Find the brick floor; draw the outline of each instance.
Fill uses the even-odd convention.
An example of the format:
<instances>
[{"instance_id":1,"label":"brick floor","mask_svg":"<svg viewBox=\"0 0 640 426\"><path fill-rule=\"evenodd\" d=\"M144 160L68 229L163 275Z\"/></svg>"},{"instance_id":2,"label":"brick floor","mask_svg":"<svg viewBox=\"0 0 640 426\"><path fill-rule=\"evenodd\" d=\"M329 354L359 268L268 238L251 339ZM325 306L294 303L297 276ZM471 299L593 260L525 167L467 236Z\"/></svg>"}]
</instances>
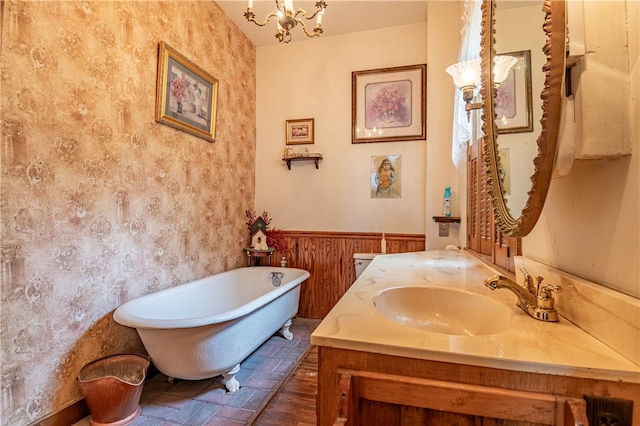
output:
<instances>
[{"instance_id":1,"label":"brick floor","mask_svg":"<svg viewBox=\"0 0 640 426\"><path fill-rule=\"evenodd\" d=\"M221 426L250 425L273 396L309 348L310 335L320 321L310 319L294 318L291 327L295 339L288 341L278 333L270 338L243 362L237 378L241 386L234 395L227 392L220 376L209 379L189 381L176 379L173 383L168 383L166 375L158 374L150 378L145 382L140 403L141 415L129 425L134 426L172 426L176 425L199 426ZM72 426L90 426L89 418L85 418Z\"/></svg>"}]
</instances>

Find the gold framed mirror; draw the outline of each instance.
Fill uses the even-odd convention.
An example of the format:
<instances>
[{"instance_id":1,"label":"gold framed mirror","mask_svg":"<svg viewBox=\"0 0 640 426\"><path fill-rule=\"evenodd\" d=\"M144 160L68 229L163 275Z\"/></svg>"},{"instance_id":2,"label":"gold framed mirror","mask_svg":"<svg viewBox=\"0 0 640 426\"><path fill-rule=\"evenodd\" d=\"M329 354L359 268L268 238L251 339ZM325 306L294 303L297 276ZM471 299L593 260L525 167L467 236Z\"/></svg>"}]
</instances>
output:
<instances>
[{"instance_id":1,"label":"gold framed mirror","mask_svg":"<svg viewBox=\"0 0 640 426\"><path fill-rule=\"evenodd\" d=\"M532 230L540 215L550 186L560 128L565 67L566 13L565 0L546 0L542 2L498 0L484 0L482 6L481 59L482 130L484 134L485 162L487 166L488 191L491 197L496 221L503 234L514 237L524 237ZM506 123L502 116L497 116L505 96L499 92L502 86L494 82L493 64L497 54L510 54L523 57L521 75L526 75L527 50L531 52L529 68L531 73L530 86L533 102L524 106L514 105L512 111L520 110L521 120L533 119L533 125L528 124L519 127L517 113L513 115L512 131L500 127ZM523 40L524 34L523 23L527 21L533 22L535 35L541 39L540 43L528 41L536 45L512 45L508 48L501 47L500 40ZM515 19L507 13L501 12L520 7L533 7L539 11L539 21L532 20L530 12L527 19ZM526 94L526 78L518 77L519 68L513 68L515 90ZM515 23L514 34L509 34L508 22ZM537 66L533 55L538 55L540 59ZM522 155L528 146L529 156Z\"/></svg>"}]
</instances>

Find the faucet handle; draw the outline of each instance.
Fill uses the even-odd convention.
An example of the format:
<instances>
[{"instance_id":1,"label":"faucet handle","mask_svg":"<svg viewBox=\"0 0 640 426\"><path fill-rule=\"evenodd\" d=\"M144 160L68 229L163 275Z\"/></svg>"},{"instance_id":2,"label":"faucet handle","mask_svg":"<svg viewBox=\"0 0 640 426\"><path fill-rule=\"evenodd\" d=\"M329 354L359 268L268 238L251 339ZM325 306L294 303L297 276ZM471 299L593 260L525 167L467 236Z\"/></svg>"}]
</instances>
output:
<instances>
[{"instance_id":1,"label":"faucet handle","mask_svg":"<svg viewBox=\"0 0 640 426\"><path fill-rule=\"evenodd\" d=\"M558 285L553 285L549 284L539 288L538 298L546 300L547 299L552 297L551 294L553 292L559 293L562 291L562 287Z\"/></svg>"},{"instance_id":2,"label":"faucet handle","mask_svg":"<svg viewBox=\"0 0 640 426\"><path fill-rule=\"evenodd\" d=\"M523 266L521 270L523 274L525 288L532 294L535 295L537 294L536 289L533 284L533 281L531 276Z\"/></svg>"}]
</instances>

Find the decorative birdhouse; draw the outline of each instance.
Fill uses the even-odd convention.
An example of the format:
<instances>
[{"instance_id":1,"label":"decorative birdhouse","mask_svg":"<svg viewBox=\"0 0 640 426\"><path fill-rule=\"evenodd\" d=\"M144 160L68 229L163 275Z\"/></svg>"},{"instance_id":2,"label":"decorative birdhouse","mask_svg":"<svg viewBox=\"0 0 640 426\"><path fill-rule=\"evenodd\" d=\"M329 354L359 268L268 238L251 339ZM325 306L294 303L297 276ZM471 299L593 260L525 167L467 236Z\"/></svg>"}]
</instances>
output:
<instances>
[{"instance_id":1,"label":"decorative birdhouse","mask_svg":"<svg viewBox=\"0 0 640 426\"><path fill-rule=\"evenodd\" d=\"M258 216L253 223L251 227L250 233L251 239L251 247L255 250L268 250L269 248L267 244L267 224L261 216Z\"/></svg>"}]
</instances>

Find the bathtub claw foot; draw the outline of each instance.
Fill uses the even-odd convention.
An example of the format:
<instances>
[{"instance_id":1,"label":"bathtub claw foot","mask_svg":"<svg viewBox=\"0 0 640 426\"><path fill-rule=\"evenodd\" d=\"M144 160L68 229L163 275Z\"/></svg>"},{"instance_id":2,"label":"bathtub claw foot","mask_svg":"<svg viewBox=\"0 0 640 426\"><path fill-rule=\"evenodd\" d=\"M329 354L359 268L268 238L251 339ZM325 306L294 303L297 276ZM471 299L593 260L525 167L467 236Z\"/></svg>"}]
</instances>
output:
<instances>
[{"instance_id":1,"label":"bathtub claw foot","mask_svg":"<svg viewBox=\"0 0 640 426\"><path fill-rule=\"evenodd\" d=\"M240 389L240 385L237 379L235 379L235 375L240 371L240 364L237 364L236 366L226 373L221 374L224 378L225 386L229 393L235 393Z\"/></svg>"},{"instance_id":2,"label":"bathtub claw foot","mask_svg":"<svg viewBox=\"0 0 640 426\"><path fill-rule=\"evenodd\" d=\"M174 378L172 377L167 377L167 382L173 384L174 382Z\"/></svg>"},{"instance_id":3,"label":"bathtub claw foot","mask_svg":"<svg viewBox=\"0 0 640 426\"><path fill-rule=\"evenodd\" d=\"M292 322L291 318L282 326L281 331L281 333L286 340L292 340L293 338L293 334L290 330L290 327L292 323Z\"/></svg>"}]
</instances>

